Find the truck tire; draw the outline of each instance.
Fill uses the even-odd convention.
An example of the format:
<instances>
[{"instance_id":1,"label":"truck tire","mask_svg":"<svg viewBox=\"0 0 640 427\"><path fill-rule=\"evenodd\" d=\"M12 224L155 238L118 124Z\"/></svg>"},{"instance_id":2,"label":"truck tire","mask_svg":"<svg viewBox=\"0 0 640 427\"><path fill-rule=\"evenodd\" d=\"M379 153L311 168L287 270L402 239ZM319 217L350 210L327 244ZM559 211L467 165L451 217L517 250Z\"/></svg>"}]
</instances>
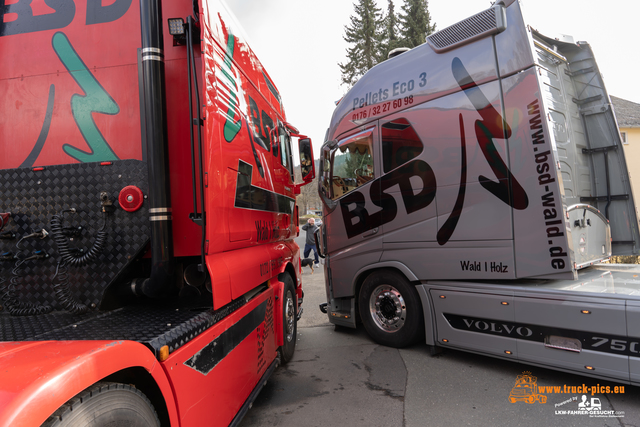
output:
<instances>
[{"instance_id":1,"label":"truck tire","mask_svg":"<svg viewBox=\"0 0 640 427\"><path fill-rule=\"evenodd\" d=\"M118 383L100 382L84 390L59 408L42 426L47 427L106 427L111 426L160 427L160 422L152 405L145 395L133 386Z\"/></svg>"},{"instance_id":2,"label":"truck tire","mask_svg":"<svg viewBox=\"0 0 640 427\"><path fill-rule=\"evenodd\" d=\"M284 284L283 297L283 311L282 315L283 333L283 344L281 348L281 355L282 363L285 364L289 362L293 357L295 350L297 335L297 296L295 291L294 282L289 273L285 273L281 276L281 280Z\"/></svg>"},{"instance_id":3,"label":"truck tire","mask_svg":"<svg viewBox=\"0 0 640 427\"><path fill-rule=\"evenodd\" d=\"M361 320L366 330L373 340L379 344L396 348L401 348L414 343L424 337L424 329L423 312L420 298L415 287L411 284L401 275L393 271L384 270L369 275L365 280L360 290L358 301Z\"/></svg>"}]
</instances>

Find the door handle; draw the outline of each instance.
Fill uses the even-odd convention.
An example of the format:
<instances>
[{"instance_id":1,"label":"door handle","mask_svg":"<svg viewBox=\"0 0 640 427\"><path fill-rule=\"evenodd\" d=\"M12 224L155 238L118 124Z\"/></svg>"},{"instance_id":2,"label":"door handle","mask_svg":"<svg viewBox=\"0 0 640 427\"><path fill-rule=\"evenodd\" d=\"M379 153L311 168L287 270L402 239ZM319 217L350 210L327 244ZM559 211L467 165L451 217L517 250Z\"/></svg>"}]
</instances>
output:
<instances>
[{"instance_id":1,"label":"door handle","mask_svg":"<svg viewBox=\"0 0 640 427\"><path fill-rule=\"evenodd\" d=\"M376 234L379 230L378 226L369 232L363 235L363 238L371 236Z\"/></svg>"}]
</instances>

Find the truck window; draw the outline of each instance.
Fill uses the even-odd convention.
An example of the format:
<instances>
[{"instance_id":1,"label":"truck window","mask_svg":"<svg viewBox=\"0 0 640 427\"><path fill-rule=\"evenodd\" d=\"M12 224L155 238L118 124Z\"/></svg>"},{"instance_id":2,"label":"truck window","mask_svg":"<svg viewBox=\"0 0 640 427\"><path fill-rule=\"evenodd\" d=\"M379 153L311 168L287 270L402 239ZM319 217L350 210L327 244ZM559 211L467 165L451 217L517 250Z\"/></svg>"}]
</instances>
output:
<instances>
[{"instance_id":1,"label":"truck window","mask_svg":"<svg viewBox=\"0 0 640 427\"><path fill-rule=\"evenodd\" d=\"M423 145L414 129L406 119L400 118L384 124L381 128L383 172L386 173L416 157L423 151Z\"/></svg>"},{"instance_id":2,"label":"truck window","mask_svg":"<svg viewBox=\"0 0 640 427\"><path fill-rule=\"evenodd\" d=\"M328 169L332 172L330 176L330 197L334 200L365 184L374 178L374 170L372 152L373 130L370 129L340 141L337 146L330 154L330 164Z\"/></svg>"},{"instance_id":3,"label":"truck window","mask_svg":"<svg viewBox=\"0 0 640 427\"><path fill-rule=\"evenodd\" d=\"M280 148L280 159L281 163L289 172L291 174L293 173L292 169L291 158L291 139L288 133L280 123L278 126L278 141Z\"/></svg>"}]
</instances>

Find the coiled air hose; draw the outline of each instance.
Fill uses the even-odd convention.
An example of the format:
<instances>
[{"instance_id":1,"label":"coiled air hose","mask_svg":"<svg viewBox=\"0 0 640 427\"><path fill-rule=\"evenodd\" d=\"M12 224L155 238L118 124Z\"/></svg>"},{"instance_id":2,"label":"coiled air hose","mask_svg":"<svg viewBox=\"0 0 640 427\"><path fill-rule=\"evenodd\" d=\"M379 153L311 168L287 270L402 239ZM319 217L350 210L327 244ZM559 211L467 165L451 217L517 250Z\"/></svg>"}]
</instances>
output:
<instances>
[{"instance_id":1,"label":"coiled air hose","mask_svg":"<svg viewBox=\"0 0 640 427\"><path fill-rule=\"evenodd\" d=\"M81 255L77 256L73 254L74 250L69 247L69 241L63 232L64 214L68 212L75 213L75 209L63 210L60 214L53 216L51 220L51 234L57 246L62 259L58 262L55 274L53 278L53 287L56 297L63 308L67 311L76 314L87 312L90 309L84 304L80 303L73 298L69 286L69 277L67 273L67 266L82 267L95 260L103 250L106 244L108 234L106 230L107 218L107 213L103 211L103 224L97 234L93 245L87 252Z\"/></svg>"},{"instance_id":2,"label":"coiled air hose","mask_svg":"<svg viewBox=\"0 0 640 427\"><path fill-rule=\"evenodd\" d=\"M8 284L0 283L0 297L4 303L4 307L7 312L14 316L26 316L44 314L48 313L52 310L52 306L36 305L20 302L16 294L16 289L19 288L22 280L22 271L20 267L28 260L41 258L40 255L35 254L33 255L22 259L18 259L12 271L11 278Z\"/></svg>"},{"instance_id":3,"label":"coiled air hose","mask_svg":"<svg viewBox=\"0 0 640 427\"><path fill-rule=\"evenodd\" d=\"M105 247L107 239L106 225L107 221L107 214L103 211L103 224L97 234L94 244L85 254L78 256L74 256L70 248L68 239L63 233L63 220L64 213L68 212L75 213L75 209L63 210L61 214L53 215L51 222L51 233L53 238L56 243L59 252L62 257L63 262L74 267L81 267L96 259Z\"/></svg>"}]
</instances>

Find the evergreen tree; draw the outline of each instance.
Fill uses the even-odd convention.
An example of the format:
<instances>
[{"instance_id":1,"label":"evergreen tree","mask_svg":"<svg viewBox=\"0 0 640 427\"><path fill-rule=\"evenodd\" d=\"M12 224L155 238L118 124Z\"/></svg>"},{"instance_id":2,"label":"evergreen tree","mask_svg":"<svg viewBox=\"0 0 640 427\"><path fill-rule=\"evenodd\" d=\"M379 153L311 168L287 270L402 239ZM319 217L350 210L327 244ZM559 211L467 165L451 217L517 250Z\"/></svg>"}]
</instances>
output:
<instances>
[{"instance_id":1,"label":"evergreen tree","mask_svg":"<svg viewBox=\"0 0 640 427\"><path fill-rule=\"evenodd\" d=\"M382 45L383 59L386 59L391 51L401 46L402 44L399 37L399 29L398 18L395 12L395 6L393 0L388 0L388 5L387 14L384 19L385 30Z\"/></svg>"},{"instance_id":2,"label":"evergreen tree","mask_svg":"<svg viewBox=\"0 0 640 427\"><path fill-rule=\"evenodd\" d=\"M345 64L339 63L342 75L342 82L348 86L354 85L360 77L380 61L382 57L381 46L383 22L380 9L376 5L375 0L358 0L358 4L354 4L355 15L350 16L351 25L345 26L345 31L344 40L352 46L347 49L348 60Z\"/></svg>"},{"instance_id":3,"label":"evergreen tree","mask_svg":"<svg viewBox=\"0 0 640 427\"><path fill-rule=\"evenodd\" d=\"M399 16L399 20L401 28L401 37L404 47L412 48L418 46L426 41L426 37L435 31L436 27L435 22L432 26L430 15L428 11L428 0L405 0L405 4L402 7L402 11Z\"/></svg>"}]
</instances>

